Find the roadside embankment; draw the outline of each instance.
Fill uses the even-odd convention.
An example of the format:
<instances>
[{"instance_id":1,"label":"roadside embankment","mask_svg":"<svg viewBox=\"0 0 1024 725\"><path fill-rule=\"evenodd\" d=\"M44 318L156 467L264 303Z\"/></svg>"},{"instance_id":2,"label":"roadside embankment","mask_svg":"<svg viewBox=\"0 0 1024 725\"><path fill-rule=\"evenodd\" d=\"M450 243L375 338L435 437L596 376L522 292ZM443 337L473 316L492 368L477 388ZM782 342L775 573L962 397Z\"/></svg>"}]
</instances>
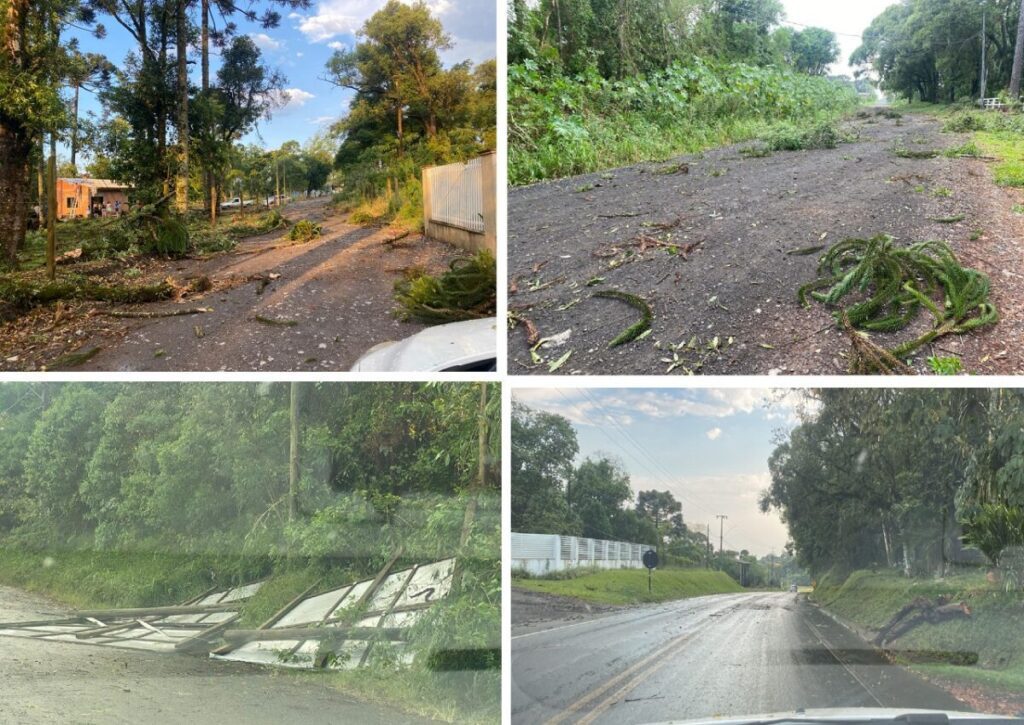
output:
<instances>
[{"instance_id":1,"label":"roadside embankment","mask_svg":"<svg viewBox=\"0 0 1024 725\"><path fill-rule=\"evenodd\" d=\"M653 572L649 592L647 571L638 569L616 570L585 570L557 578L514 578L514 586L542 593L574 598L592 603L618 605L661 602L713 594L741 592L742 588L724 572L702 570L667 569Z\"/></svg>"},{"instance_id":2,"label":"roadside embankment","mask_svg":"<svg viewBox=\"0 0 1024 725\"><path fill-rule=\"evenodd\" d=\"M941 601L964 607L967 614L933 622L925 621L878 644L888 656L947 689L979 710L1015 714L1024 711L1024 602L1019 591L1008 592L1001 584L988 581L982 571L936 579L906 578L894 572L855 571L844 580L831 575L824 577L809 598L870 637L877 638L880 631L892 623L904 608Z\"/></svg>"}]
</instances>

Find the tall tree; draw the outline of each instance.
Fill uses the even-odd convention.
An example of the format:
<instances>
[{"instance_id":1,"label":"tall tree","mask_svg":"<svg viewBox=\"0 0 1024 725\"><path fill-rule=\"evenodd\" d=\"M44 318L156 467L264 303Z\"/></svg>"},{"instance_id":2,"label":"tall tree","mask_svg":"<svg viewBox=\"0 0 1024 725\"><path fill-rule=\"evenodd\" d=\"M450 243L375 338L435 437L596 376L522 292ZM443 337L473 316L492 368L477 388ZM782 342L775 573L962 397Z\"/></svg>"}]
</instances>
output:
<instances>
[{"instance_id":1,"label":"tall tree","mask_svg":"<svg viewBox=\"0 0 1024 725\"><path fill-rule=\"evenodd\" d=\"M1016 39L1014 57L1010 87L1010 95L1012 99L1016 100L1020 98L1021 89L1022 73L1024 73L1024 0L1020 4Z\"/></svg>"},{"instance_id":2,"label":"tall tree","mask_svg":"<svg viewBox=\"0 0 1024 725\"><path fill-rule=\"evenodd\" d=\"M24 0L6 0L0 7L0 234L3 238L3 260L9 266L17 266L17 253L24 243L26 231L30 180L29 165L33 147L44 132L55 132L64 123L65 113L59 90L65 68L68 49L60 40L63 26L69 22L92 24L94 19L91 11L80 3L69 0L45 0L37 3Z\"/></svg>"}]
</instances>

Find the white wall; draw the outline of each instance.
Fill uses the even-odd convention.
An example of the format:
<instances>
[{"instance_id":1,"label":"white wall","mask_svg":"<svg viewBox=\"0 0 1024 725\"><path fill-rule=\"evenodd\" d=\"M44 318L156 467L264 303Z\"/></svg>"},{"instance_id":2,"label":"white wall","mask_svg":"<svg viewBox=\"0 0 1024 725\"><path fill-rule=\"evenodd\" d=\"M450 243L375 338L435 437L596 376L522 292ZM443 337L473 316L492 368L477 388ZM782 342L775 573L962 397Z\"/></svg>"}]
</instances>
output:
<instances>
[{"instance_id":1,"label":"white wall","mask_svg":"<svg viewBox=\"0 0 1024 725\"><path fill-rule=\"evenodd\" d=\"M523 570L533 575L540 575L577 567L614 569L625 568L642 568L642 555L649 547L645 545L625 542L616 542L570 536L513 533L511 535L511 557L513 570Z\"/></svg>"}]
</instances>

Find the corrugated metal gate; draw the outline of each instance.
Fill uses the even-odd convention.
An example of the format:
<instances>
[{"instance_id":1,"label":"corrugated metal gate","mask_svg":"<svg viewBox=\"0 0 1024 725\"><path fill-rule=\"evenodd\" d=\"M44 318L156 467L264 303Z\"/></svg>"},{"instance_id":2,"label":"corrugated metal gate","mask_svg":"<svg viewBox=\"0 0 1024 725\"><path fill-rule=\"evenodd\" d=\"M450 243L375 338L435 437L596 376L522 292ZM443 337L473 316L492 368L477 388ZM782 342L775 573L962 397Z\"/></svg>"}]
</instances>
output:
<instances>
[{"instance_id":1,"label":"corrugated metal gate","mask_svg":"<svg viewBox=\"0 0 1024 725\"><path fill-rule=\"evenodd\" d=\"M429 195L430 205L428 212L430 221L451 226L480 234L484 233L482 158L476 158L468 162L452 164L424 169L424 180L431 190Z\"/></svg>"},{"instance_id":2,"label":"corrugated metal gate","mask_svg":"<svg viewBox=\"0 0 1024 725\"><path fill-rule=\"evenodd\" d=\"M424 227L426 235L474 251L487 249L496 254L496 169L494 153L488 153L469 161L422 169Z\"/></svg>"}]
</instances>

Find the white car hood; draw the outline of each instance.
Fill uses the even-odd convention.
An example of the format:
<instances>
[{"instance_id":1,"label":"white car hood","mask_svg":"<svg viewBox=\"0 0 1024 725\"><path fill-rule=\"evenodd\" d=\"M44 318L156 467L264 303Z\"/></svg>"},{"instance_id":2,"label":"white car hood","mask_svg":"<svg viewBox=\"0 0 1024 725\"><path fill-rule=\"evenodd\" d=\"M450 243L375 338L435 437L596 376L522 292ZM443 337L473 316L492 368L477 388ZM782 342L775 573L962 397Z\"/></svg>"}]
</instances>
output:
<instances>
[{"instance_id":1,"label":"white car hood","mask_svg":"<svg viewBox=\"0 0 1024 725\"><path fill-rule=\"evenodd\" d=\"M432 372L482 362L496 357L498 318L485 318L430 327L401 341L380 343L362 355L352 368L353 372Z\"/></svg>"},{"instance_id":2,"label":"white car hood","mask_svg":"<svg viewBox=\"0 0 1024 725\"><path fill-rule=\"evenodd\" d=\"M972 712L960 712L911 708L825 708L744 716L727 716L694 720L671 720L664 723L685 723L685 725L746 725L750 723L777 720L782 720L798 723L802 721L812 721L816 723L833 720L837 723L853 719L864 720L881 720L888 721L907 714L936 714L948 716L950 720L1004 720L1016 722L1020 720L1006 716L984 714Z\"/></svg>"}]
</instances>

